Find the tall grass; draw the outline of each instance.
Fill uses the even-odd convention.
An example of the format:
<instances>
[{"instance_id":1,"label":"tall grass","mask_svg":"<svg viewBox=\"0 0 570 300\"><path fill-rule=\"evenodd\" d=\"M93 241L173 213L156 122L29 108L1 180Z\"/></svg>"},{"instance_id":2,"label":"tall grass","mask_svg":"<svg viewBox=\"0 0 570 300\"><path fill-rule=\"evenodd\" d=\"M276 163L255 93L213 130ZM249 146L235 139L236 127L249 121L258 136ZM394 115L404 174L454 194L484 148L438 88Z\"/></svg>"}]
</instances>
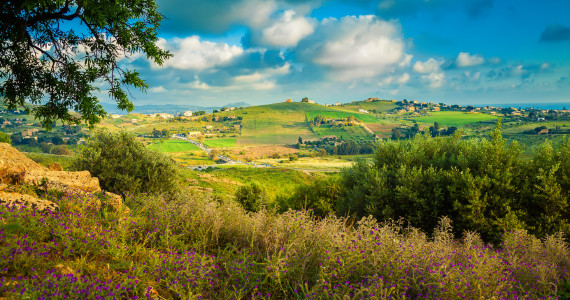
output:
<instances>
[{"instance_id":1,"label":"tall grass","mask_svg":"<svg viewBox=\"0 0 570 300\"><path fill-rule=\"evenodd\" d=\"M170 198L144 195L126 197L125 201L131 208L130 215L105 207L100 211L94 209L95 196L67 195L59 199L48 195L62 207L58 213L39 213L28 209L0 208L0 297L27 298L149 298L158 296L169 299L296 299L329 298L333 299L368 298L388 299L411 298L472 299L489 298L555 298L561 286L570 278L570 259L568 245L560 235L551 235L540 241L524 231L505 232L500 247L494 248L484 244L476 233L466 232L459 241L452 237L450 220L442 219L433 237L429 238L420 230L404 226L402 222L379 223L371 218L365 218L353 224L333 215L317 218L309 211L293 211L277 214L264 210L256 213L247 213L234 202L183 192Z\"/></svg>"}]
</instances>

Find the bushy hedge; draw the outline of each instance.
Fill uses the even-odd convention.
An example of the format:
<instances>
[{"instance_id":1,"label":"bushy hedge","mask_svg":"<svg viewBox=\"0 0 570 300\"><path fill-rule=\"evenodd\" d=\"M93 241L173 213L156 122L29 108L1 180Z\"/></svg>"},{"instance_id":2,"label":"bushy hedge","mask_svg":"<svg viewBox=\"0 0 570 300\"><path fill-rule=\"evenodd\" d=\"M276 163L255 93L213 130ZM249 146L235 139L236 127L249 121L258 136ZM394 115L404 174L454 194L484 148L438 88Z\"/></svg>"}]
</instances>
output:
<instances>
[{"instance_id":1,"label":"bushy hedge","mask_svg":"<svg viewBox=\"0 0 570 300\"><path fill-rule=\"evenodd\" d=\"M178 170L176 164L168 157L158 152L148 150L141 142L137 140L135 135L125 132L114 133L107 131L98 131L88 140L86 145L81 148L72 163L72 168L76 170L89 170L93 176L98 178L103 189L119 194L127 192L138 193L144 192L153 194L168 193L175 190L178 180Z\"/></svg>"},{"instance_id":2,"label":"bushy hedge","mask_svg":"<svg viewBox=\"0 0 570 300\"><path fill-rule=\"evenodd\" d=\"M524 228L539 236L561 231L570 235L569 217L570 211L568 204L570 185L570 142L567 138L556 148L549 141L540 146L530 160L522 158L520 146L515 142L508 143L503 139L498 126L489 139L461 139L459 135L445 138L435 138L418 135L414 140L381 142L378 147L372 164L362 160L342 174L342 195L336 203L337 213L341 215L349 214L360 218L371 214L379 220L403 218L414 226L432 232L441 216L448 216L452 221L458 234L467 230L480 232L487 241L497 242L505 229Z\"/></svg>"}]
</instances>

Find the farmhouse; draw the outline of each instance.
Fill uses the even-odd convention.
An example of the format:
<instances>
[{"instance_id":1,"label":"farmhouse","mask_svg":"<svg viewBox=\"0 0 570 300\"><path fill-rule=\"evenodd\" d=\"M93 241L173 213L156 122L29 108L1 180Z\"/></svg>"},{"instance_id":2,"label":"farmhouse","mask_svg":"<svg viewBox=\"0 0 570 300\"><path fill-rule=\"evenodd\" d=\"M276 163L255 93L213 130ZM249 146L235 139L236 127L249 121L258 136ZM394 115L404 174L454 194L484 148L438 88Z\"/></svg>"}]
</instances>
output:
<instances>
[{"instance_id":1,"label":"farmhouse","mask_svg":"<svg viewBox=\"0 0 570 300\"><path fill-rule=\"evenodd\" d=\"M286 99L286 101L284 102L288 103L292 103L293 102L292 99Z\"/></svg>"},{"instance_id":2,"label":"farmhouse","mask_svg":"<svg viewBox=\"0 0 570 300\"><path fill-rule=\"evenodd\" d=\"M185 111L183 114L184 116L191 117L192 115L192 111Z\"/></svg>"},{"instance_id":3,"label":"farmhouse","mask_svg":"<svg viewBox=\"0 0 570 300\"><path fill-rule=\"evenodd\" d=\"M362 113L367 114L370 112L364 109L358 109L358 112Z\"/></svg>"}]
</instances>

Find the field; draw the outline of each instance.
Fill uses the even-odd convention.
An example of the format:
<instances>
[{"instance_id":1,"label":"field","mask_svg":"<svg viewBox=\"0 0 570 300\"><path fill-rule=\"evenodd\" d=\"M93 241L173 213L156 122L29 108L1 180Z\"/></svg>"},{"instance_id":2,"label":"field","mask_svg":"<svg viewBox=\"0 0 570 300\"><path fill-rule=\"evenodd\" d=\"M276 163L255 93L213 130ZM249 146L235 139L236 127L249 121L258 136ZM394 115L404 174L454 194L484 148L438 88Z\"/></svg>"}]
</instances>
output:
<instances>
[{"instance_id":1,"label":"field","mask_svg":"<svg viewBox=\"0 0 570 300\"><path fill-rule=\"evenodd\" d=\"M361 140L368 140L372 139L372 136L360 126L356 125L357 126L350 126L338 127L327 124L325 124L317 127L313 127L313 131L321 138L325 136L333 135L337 137L337 138L341 138L345 140L352 140L356 141Z\"/></svg>"},{"instance_id":2,"label":"field","mask_svg":"<svg viewBox=\"0 0 570 300\"><path fill-rule=\"evenodd\" d=\"M189 185L210 191L214 193L233 197L239 187L254 181L260 182L265 186L270 203L278 195L289 194L299 185L314 180L315 176L325 176L323 175L312 175L301 171L279 168L258 168L247 166L241 166L237 165L224 168L216 168L210 171L203 171L199 172L189 171L184 171L184 177L186 177Z\"/></svg>"},{"instance_id":3,"label":"field","mask_svg":"<svg viewBox=\"0 0 570 300\"><path fill-rule=\"evenodd\" d=\"M349 111L329 110L318 110L314 111L309 111L306 113L308 121L314 119L316 116L321 115L325 118L340 119L344 119L350 117L348 116L352 116L356 119L364 123L375 123L379 121L379 119L372 115L366 114L347 112Z\"/></svg>"},{"instance_id":4,"label":"field","mask_svg":"<svg viewBox=\"0 0 570 300\"><path fill-rule=\"evenodd\" d=\"M344 168L351 166L354 162L342 157L331 156L329 157L304 157L300 158L296 161L290 161L286 158L276 159L270 158L258 160L255 162L262 163L266 163L270 164L279 168L284 168L300 170L304 170L310 172L318 171L323 172L337 172Z\"/></svg>"},{"instance_id":5,"label":"field","mask_svg":"<svg viewBox=\"0 0 570 300\"><path fill-rule=\"evenodd\" d=\"M238 147L230 149L230 153L236 156L241 160L245 160L247 158L253 159L257 159L265 157L269 157L276 153L282 156L296 153L300 151L296 148L278 145L263 145L261 146Z\"/></svg>"},{"instance_id":6,"label":"field","mask_svg":"<svg viewBox=\"0 0 570 300\"><path fill-rule=\"evenodd\" d=\"M445 111L441 112L436 112L430 113L430 116L426 116L418 117L414 119L419 123L430 124L437 122L443 126L452 126L459 127L474 123L481 121L493 121L497 119L497 117L486 114L478 113L472 113L449 111Z\"/></svg>"},{"instance_id":7,"label":"field","mask_svg":"<svg viewBox=\"0 0 570 300\"><path fill-rule=\"evenodd\" d=\"M222 139L205 139L203 144L210 148L222 148L235 147L236 145L236 138L226 138Z\"/></svg>"},{"instance_id":8,"label":"field","mask_svg":"<svg viewBox=\"0 0 570 300\"><path fill-rule=\"evenodd\" d=\"M181 152L194 151L201 151L200 149L191 143L185 141L179 140L166 140L157 142L149 146L149 149L159 151L165 153Z\"/></svg>"}]
</instances>

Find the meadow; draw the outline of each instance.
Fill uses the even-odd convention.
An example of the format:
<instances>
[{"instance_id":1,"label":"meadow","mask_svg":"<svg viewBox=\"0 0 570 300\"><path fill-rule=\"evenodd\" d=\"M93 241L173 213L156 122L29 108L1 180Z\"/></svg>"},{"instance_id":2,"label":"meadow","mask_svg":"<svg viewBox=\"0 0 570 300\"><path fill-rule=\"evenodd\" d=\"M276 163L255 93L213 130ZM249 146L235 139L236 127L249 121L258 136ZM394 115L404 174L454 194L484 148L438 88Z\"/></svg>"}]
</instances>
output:
<instances>
[{"instance_id":1,"label":"meadow","mask_svg":"<svg viewBox=\"0 0 570 300\"><path fill-rule=\"evenodd\" d=\"M149 149L166 153L180 152L195 151L202 151L193 144L182 140L176 140L168 139L166 140L162 140L154 143L149 146Z\"/></svg>"},{"instance_id":2,"label":"meadow","mask_svg":"<svg viewBox=\"0 0 570 300\"><path fill-rule=\"evenodd\" d=\"M324 124L322 125L313 127L312 129L315 134L320 138L327 136L333 135L340 139L357 141L364 140L369 140L373 139L372 135L366 131L360 126L345 126L341 127L333 126L329 124Z\"/></svg>"},{"instance_id":3,"label":"meadow","mask_svg":"<svg viewBox=\"0 0 570 300\"><path fill-rule=\"evenodd\" d=\"M204 141L204 145L211 148L224 148L235 147L236 145L236 138L226 138L224 139L205 139Z\"/></svg>"},{"instance_id":4,"label":"meadow","mask_svg":"<svg viewBox=\"0 0 570 300\"><path fill-rule=\"evenodd\" d=\"M443 126L450 126L461 127L470 124L476 123L482 121L495 121L498 117L486 114L478 113L472 113L452 111L444 111L440 112L432 112L429 116L425 116L419 117L412 119L420 123L432 125L436 122Z\"/></svg>"},{"instance_id":5,"label":"meadow","mask_svg":"<svg viewBox=\"0 0 570 300\"><path fill-rule=\"evenodd\" d=\"M322 110L308 111L306 114L308 120L312 120L319 115L321 115L325 118L338 119L345 119L351 116L360 121L364 123L375 123L379 121L379 119L373 115L367 114L357 113L345 111L334 110L330 109L331 110Z\"/></svg>"},{"instance_id":6,"label":"meadow","mask_svg":"<svg viewBox=\"0 0 570 300\"><path fill-rule=\"evenodd\" d=\"M459 241L452 236L449 221L443 218L432 238L415 229L392 222L380 223L367 217L355 223L331 215L321 219L313 217L310 211L291 211L281 214L273 214L267 211L246 214L236 202L218 200L189 193L182 193L169 200L148 195L128 196L124 201L131 209L127 215L123 210L97 209L92 205L93 199L83 194L49 195L44 196L60 205L61 210L56 213L41 213L25 208L0 208L0 271L0 296L25 299L76 298L253 299L404 299L555 298L569 292L569 286L563 284L570 277L568 244L557 234L540 240L520 230L505 232L501 246L496 248L484 244L477 234L466 232Z\"/></svg>"}]
</instances>

